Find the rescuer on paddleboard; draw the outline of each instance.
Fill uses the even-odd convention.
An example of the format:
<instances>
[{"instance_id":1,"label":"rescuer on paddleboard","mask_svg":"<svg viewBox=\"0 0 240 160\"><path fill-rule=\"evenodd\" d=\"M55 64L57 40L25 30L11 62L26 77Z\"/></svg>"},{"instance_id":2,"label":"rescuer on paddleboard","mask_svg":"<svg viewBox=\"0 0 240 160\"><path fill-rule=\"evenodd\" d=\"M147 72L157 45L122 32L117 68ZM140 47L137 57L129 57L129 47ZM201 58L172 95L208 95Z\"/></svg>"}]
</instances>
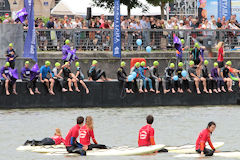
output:
<instances>
[{"instance_id":1,"label":"rescuer on paddleboard","mask_svg":"<svg viewBox=\"0 0 240 160\"><path fill-rule=\"evenodd\" d=\"M85 125L80 128L80 143L85 146L85 145L88 146L88 150L92 150L93 148L106 149L108 148L104 145L98 144L96 140L94 135L93 124L93 120L91 116L87 116L86 119ZM92 138L92 140L94 143L95 144L91 144L90 142L90 138Z\"/></svg>"},{"instance_id":2,"label":"rescuer on paddleboard","mask_svg":"<svg viewBox=\"0 0 240 160\"><path fill-rule=\"evenodd\" d=\"M77 143L77 139L79 135L79 131L81 127L82 127L84 122L84 118L81 116L77 118L77 124L70 129L65 139L65 144L66 148L69 153L77 153L83 156L86 155L87 146L84 146L78 142Z\"/></svg>"},{"instance_id":3,"label":"rescuer on paddleboard","mask_svg":"<svg viewBox=\"0 0 240 160\"><path fill-rule=\"evenodd\" d=\"M213 156L214 152L216 151L211 141L210 137L211 135L214 131L216 127L216 126L215 122L211 121L213 122L209 122L207 128L201 131L196 142L196 152L200 153L203 157L204 155L207 156ZM212 149L207 149L206 147L206 143L207 141L211 148Z\"/></svg>"}]
</instances>

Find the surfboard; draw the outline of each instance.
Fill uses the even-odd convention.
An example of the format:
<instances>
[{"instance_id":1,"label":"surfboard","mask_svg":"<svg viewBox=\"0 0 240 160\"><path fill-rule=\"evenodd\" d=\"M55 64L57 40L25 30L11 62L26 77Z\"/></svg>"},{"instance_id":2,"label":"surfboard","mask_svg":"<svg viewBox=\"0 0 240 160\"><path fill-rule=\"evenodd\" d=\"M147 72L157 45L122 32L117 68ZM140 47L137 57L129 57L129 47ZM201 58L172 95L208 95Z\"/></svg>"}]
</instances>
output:
<instances>
[{"instance_id":1,"label":"surfboard","mask_svg":"<svg viewBox=\"0 0 240 160\"><path fill-rule=\"evenodd\" d=\"M214 155L212 156L221 157L232 158L236 158L240 159L240 152L221 152L219 153L214 153ZM182 158L188 158L192 157L193 158L197 158L201 157L200 154L180 154L173 157Z\"/></svg>"},{"instance_id":2,"label":"surfboard","mask_svg":"<svg viewBox=\"0 0 240 160\"><path fill-rule=\"evenodd\" d=\"M185 146L173 147L166 147L170 153L174 153L187 154L191 154L196 153L195 146L196 145L183 145ZM224 144L224 142L215 142L214 141L213 146L217 149L223 146ZM207 145L206 148L211 149L209 145Z\"/></svg>"},{"instance_id":3,"label":"surfboard","mask_svg":"<svg viewBox=\"0 0 240 160\"><path fill-rule=\"evenodd\" d=\"M108 149L94 149L91 151L87 151L87 156L124 156L141 155L150 154L161 149L165 147L165 145L161 144L156 145L143 147L129 147L125 146L121 147L116 147ZM17 150L22 151L29 151L41 153L56 155L68 155L68 152L67 152L65 147L59 145L58 147L54 146L35 146L37 147L31 146L21 146L17 148Z\"/></svg>"}]
</instances>

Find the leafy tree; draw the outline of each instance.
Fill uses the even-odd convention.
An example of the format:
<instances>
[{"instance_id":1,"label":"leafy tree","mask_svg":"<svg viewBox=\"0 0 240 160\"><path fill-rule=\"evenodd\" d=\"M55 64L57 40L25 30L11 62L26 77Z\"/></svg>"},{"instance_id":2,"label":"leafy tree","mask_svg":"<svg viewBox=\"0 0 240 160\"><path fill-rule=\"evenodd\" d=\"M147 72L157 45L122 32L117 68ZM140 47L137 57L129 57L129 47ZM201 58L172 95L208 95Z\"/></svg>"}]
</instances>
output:
<instances>
[{"instance_id":1,"label":"leafy tree","mask_svg":"<svg viewBox=\"0 0 240 160\"><path fill-rule=\"evenodd\" d=\"M160 6L161 10L161 18L164 19L164 9L165 7L168 2L172 2L175 0L148 0L146 1L154 6Z\"/></svg>"},{"instance_id":2,"label":"leafy tree","mask_svg":"<svg viewBox=\"0 0 240 160\"><path fill-rule=\"evenodd\" d=\"M148 8L142 4L142 3L137 0L120 0L120 3L126 5L127 7L128 16L130 17L131 12L130 14L130 12L132 8L142 8L144 13L145 12L146 12ZM96 6L104 8L109 9L112 11L114 7L114 0L93 0L93 2L94 2Z\"/></svg>"}]
</instances>

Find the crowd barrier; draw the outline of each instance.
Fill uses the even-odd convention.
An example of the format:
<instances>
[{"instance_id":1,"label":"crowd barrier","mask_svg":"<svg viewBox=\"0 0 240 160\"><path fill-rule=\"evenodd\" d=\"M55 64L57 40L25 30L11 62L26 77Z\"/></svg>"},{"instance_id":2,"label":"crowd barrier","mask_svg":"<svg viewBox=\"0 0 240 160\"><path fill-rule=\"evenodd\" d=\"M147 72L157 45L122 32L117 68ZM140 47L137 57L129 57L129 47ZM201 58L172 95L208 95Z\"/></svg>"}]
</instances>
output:
<instances>
[{"instance_id":1,"label":"crowd barrier","mask_svg":"<svg viewBox=\"0 0 240 160\"><path fill-rule=\"evenodd\" d=\"M209 49L216 46L219 41L223 41L228 49L233 49L240 46L240 30L225 30L221 29L211 30L194 29L182 30L156 29L150 29L148 30L122 30L122 50L127 51L132 51L145 50L147 46L151 46L152 50L174 50L173 39L173 34L175 34L180 38L185 40L185 46L193 47L195 42L198 41ZM47 50L51 51L60 50L64 43L66 39L70 39L72 47L78 50L87 51L112 51L113 35L113 30L107 29L44 29L36 29L38 50L41 51ZM144 42L141 46L137 46L136 39L140 39ZM24 39L25 39L27 31L25 29L24 34Z\"/></svg>"}]
</instances>

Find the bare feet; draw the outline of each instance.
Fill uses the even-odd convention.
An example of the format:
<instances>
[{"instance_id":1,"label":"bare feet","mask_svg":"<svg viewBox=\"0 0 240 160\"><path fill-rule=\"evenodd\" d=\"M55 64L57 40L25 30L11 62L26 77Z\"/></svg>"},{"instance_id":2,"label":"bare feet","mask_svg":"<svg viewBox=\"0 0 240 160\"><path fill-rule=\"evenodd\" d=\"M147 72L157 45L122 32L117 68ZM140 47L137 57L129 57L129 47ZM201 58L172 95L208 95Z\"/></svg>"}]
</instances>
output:
<instances>
[{"instance_id":1,"label":"bare feet","mask_svg":"<svg viewBox=\"0 0 240 160\"><path fill-rule=\"evenodd\" d=\"M212 94L212 90L210 89L209 88L209 93Z\"/></svg>"},{"instance_id":2,"label":"bare feet","mask_svg":"<svg viewBox=\"0 0 240 160\"><path fill-rule=\"evenodd\" d=\"M218 89L218 93L221 93L221 89L219 87Z\"/></svg>"},{"instance_id":3,"label":"bare feet","mask_svg":"<svg viewBox=\"0 0 240 160\"><path fill-rule=\"evenodd\" d=\"M67 89L63 88L62 87L62 92L67 92Z\"/></svg>"},{"instance_id":4,"label":"bare feet","mask_svg":"<svg viewBox=\"0 0 240 160\"><path fill-rule=\"evenodd\" d=\"M219 92L215 89L214 88L213 92L217 93ZM221 90L220 89L220 91L221 91Z\"/></svg>"},{"instance_id":5,"label":"bare feet","mask_svg":"<svg viewBox=\"0 0 240 160\"><path fill-rule=\"evenodd\" d=\"M157 90L156 93L157 94L159 94L161 92Z\"/></svg>"},{"instance_id":6,"label":"bare feet","mask_svg":"<svg viewBox=\"0 0 240 160\"><path fill-rule=\"evenodd\" d=\"M6 95L9 96L10 95L9 91L6 91Z\"/></svg>"},{"instance_id":7,"label":"bare feet","mask_svg":"<svg viewBox=\"0 0 240 160\"><path fill-rule=\"evenodd\" d=\"M173 88L172 91L173 94L176 93L176 92Z\"/></svg>"},{"instance_id":8,"label":"bare feet","mask_svg":"<svg viewBox=\"0 0 240 160\"><path fill-rule=\"evenodd\" d=\"M147 89L144 89L144 92L147 93L148 92Z\"/></svg>"},{"instance_id":9,"label":"bare feet","mask_svg":"<svg viewBox=\"0 0 240 160\"><path fill-rule=\"evenodd\" d=\"M200 90L201 89L197 88L197 94L201 94Z\"/></svg>"},{"instance_id":10,"label":"bare feet","mask_svg":"<svg viewBox=\"0 0 240 160\"><path fill-rule=\"evenodd\" d=\"M226 91L223 87L222 90L223 92L227 92Z\"/></svg>"},{"instance_id":11,"label":"bare feet","mask_svg":"<svg viewBox=\"0 0 240 160\"><path fill-rule=\"evenodd\" d=\"M76 92L80 92L80 91L77 87L75 90Z\"/></svg>"},{"instance_id":12,"label":"bare feet","mask_svg":"<svg viewBox=\"0 0 240 160\"><path fill-rule=\"evenodd\" d=\"M169 90L164 90L164 94L166 94L167 93L171 91Z\"/></svg>"},{"instance_id":13,"label":"bare feet","mask_svg":"<svg viewBox=\"0 0 240 160\"><path fill-rule=\"evenodd\" d=\"M126 93L130 93L131 92L127 89L126 88Z\"/></svg>"},{"instance_id":14,"label":"bare feet","mask_svg":"<svg viewBox=\"0 0 240 160\"><path fill-rule=\"evenodd\" d=\"M86 94L89 94L89 89L87 87L86 92Z\"/></svg>"},{"instance_id":15,"label":"bare feet","mask_svg":"<svg viewBox=\"0 0 240 160\"><path fill-rule=\"evenodd\" d=\"M13 90L13 94L18 95L16 91L17 90Z\"/></svg>"},{"instance_id":16,"label":"bare feet","mask_svg":"<svg viewBox=\"0 0 240 160\"><path fill-rule=\"evenodd\" d=\"M150 92L156 92L152 89L150 89Z\"/></svg>"},{"instance_id":17,"label":"bare feet","mask_svg":"<svg viewBox=\"0 0 240 160\"><path fill-rule=\"evenodd\" d=\"M129 90L131 91L129 92L134 93L132 89Z\"/></svg>"},{"instance_id":18,"label":"bare feet","mask_svg":"<svg viewBox=\"0 0 240 160\"><path fill-rule=\"evenodd\" d=\"M33 95L34 95L34 93L31 89L30 91L30 94Z\"/></svg>"},{"instance_id":19,"label":"bare feet","mask_svg":"<svg viewBox=\"0 0 240 160\"><path fill-rule=\"evenodd\" d=\"M55 93L51 90L49 90L49 92L51 95L55 95Z\"/></svg>"},{"instance_id":20,"label":"bare feet","mask_svg":"<svg viewBox=\"0 0 240 160\"><path fill-rule=\"evenodd\" d=\"M204 88L203 92L207 93L209 92L205 89Z\"/></svg>"},{"instance_id":21,"label":"bare feet","mask_svg":"<svg viewBox=\"0 0 240 160\"><path fill-rule=\"evenodd\" d=\"M143 93L144 91L141 89L139 89L139 93Z\"/></svg>"},{"instance_id":22,"label":"bare feet","mask_svg":"<svg viewBox=\"0 0 240 160\"><path fill-rule=\"evenodd\" d=\"M234 91L230 88L229 87L228 92L232 92Z\"/></svg>"},{"instance_id":23,"label":"bare feet","mask_svg":"<svg viewBox=\"0 0 240 160\"><path fill-rule=\"evenodd\" d=\"M187 92L191 93L193 92L189 89L188 88Z\"/></svg>"},{"instance_id":24,"label":"bare feet","mask_svg":"<svg viewBox=\"0 0 240 160\"><path fill-rule=\"evenodd\" d=\"M70 88L69 91L72 92L74 91Z\"/></svg>"}]
</instances>

